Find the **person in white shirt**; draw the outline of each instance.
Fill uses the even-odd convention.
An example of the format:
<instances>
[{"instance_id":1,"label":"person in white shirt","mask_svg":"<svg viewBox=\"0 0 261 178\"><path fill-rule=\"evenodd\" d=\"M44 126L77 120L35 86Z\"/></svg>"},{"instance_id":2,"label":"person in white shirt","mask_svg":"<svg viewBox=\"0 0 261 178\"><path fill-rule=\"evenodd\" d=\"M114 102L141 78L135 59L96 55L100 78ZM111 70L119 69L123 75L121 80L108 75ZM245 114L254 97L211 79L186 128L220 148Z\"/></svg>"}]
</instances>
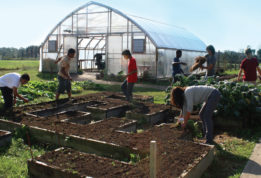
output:
<instances>
[{"instance_id":1,"label":"person in white shirt","mask_svg":"<svg viewBox=\"0 0 261 178\"><path fill-rule=\"evenodd\" d=\"M0 77L0 88L3 96L4 102L4 110L12 108L12 106L16 103L16 99L17 97L27 103L28 101L28 100L20 95L17 90L21 83L21 85L27 84L30 79L30 75L26 74L21 75L17 73L9 73Z\"/></svg>"}]
</instances>

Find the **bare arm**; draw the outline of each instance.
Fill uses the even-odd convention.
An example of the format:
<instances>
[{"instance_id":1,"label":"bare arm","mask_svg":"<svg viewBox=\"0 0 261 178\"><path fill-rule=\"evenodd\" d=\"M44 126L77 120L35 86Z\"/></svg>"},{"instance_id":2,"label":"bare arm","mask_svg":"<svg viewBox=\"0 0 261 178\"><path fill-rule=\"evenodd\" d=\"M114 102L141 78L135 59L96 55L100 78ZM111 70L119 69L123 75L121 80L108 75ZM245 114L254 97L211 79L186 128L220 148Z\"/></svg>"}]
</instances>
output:
<instances>
[{"instance_id":1,"label":"bare arm","mask_svg":"<svg viewBox=\"0 0 261 178\"><path fill-rule=\"evenodd\" d=\"M56 64L63 58L61 57L59 58L55 61L55 65Z\"/></svg>"},{"instance_id":2,"label":"bare arm","mask_svg":"<svg viewBox=\"0 0 261 178\"><path fill-rule=\"evenodd\" d=\"M261 76L261 68L260 70L259 66L257 66L257 70L260 76Z\"/></svg>"},{"instance_id":3,"label":"bare arm","mask_svg":"<svg viewBox=\"0 0 261 178\"><path fill-rule=\"evenodd\" d=\"M190 117L191 113L189 112L188 111L185 115L184 120L184 124L182 126L184 129L186 127L188 120Z\"/></svg>"},{"instance_id":4,"label":"bare arm","mask_svg":"<svg viewBox=\"0 0 261 178\"><path fill-rule=\"evenodd\" d=\"M14 105L16 102L16 97L20 98L22 100L27 103L29 101L23 97L20 95L19 95L16 87L13 87L14 101Z\"/></svg>"},{"instance_id":5,"label":"bare arm","mask_svg":"<svg viewBox=\"0 0 261 178\"><path fill-rule=\"evenodd\" d=\"M206 66L202 66L202 69L207 69L208 71L213 69L214 65L213 64L209 64L211 65L204 67Z\"/></svg>"},{"instance_id":6,"label":"bare arm","mask_svg":"<svg viewBox=\"0 0 261 178\"><path fill-rule=\"evenodd\" d=\"M237 79L239 82L241 77L242 71L241 67L240 70L238 74L238 79Z\"/></svg>"}]
</instances>

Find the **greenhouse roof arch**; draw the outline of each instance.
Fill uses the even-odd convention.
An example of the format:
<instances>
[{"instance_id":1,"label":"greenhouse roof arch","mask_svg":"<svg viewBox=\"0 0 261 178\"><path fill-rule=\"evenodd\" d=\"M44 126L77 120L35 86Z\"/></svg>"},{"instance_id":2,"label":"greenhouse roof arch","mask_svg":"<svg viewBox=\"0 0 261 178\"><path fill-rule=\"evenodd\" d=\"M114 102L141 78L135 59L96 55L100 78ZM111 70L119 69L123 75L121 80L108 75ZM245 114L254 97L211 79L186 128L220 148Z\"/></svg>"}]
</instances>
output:
<instances>
[{"instance_id":1,"label":"greenhouse roof arch","mask_svg":"<svg viewBox=\"0 0 261 178\"><path fill-rule=\"evenodd\" d=\"M127 15L120 11L111 7L94 1L91 1L78 8L72 12L63 19L53 28L44 41L42 45L46 43L55 30L67 19L80 10L87 7L91 5L95 5L106 8L123 17L130 21L134 24L149 37L152 42L156 48L161 49L178 49L190 51L199 51L203 52L206 50L206 46L204 42L194 35L186 30L182 28L171 25L169 25L151 20L131 15Z\"/></svg>"}]
</instances>

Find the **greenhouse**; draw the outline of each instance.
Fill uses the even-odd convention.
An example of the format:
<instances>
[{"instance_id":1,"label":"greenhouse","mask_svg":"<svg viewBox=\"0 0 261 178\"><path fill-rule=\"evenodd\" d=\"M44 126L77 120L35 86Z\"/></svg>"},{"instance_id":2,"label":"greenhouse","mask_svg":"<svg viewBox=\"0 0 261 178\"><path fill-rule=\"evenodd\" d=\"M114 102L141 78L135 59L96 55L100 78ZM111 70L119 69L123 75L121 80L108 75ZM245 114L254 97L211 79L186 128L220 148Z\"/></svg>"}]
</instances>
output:
<instances>
[{"instance_id":1,"label":"greenhouse","mask_svg":"<svg viewBox=\"0 0 261 178\"><path fill-rule=\"evenodd\" d=\"M195 56L205 55L206 45L196 36L182 28L166 24L145 18L126 14L123 12L103 4L95 2L90 2L77 9L61 20L49 34L41 45L40 50L40 72L57 72L57 66L54 62L57 58L66 55L68 48L76 48L77 54L71 65L71 73L76 73L79 69L91 71L95 71L104 70L106 74L116 74L122 71L126 73L127 67L127 62L122 58L121 53L124 49L129 49L137 60L138 74L141 75L146 71L154 78L159 78L170 77L172 73L172 67L171 63L176 54L176 49L180 49L184 52L181 60L189 64L182 69L188 73L188 69L194 61Z\"/></svg>"}]
</instances>

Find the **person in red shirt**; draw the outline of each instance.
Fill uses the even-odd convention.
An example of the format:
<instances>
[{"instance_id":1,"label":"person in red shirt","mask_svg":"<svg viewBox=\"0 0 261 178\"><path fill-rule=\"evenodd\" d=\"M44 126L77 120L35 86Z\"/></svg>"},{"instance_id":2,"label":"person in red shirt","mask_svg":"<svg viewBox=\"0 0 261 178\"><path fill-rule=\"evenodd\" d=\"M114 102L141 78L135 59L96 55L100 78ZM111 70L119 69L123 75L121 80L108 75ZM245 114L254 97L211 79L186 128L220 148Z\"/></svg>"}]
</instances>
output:
<instances>
[{"instance_id":1,"label":"person in red shirt","mask_svg":"<svg viewBox=\"0 0 261 178\"><path fill-rule=\"evenodd\" d=\"M241 77L242 71L242 70L244 71L243 80L245 82L249 82L255 84L256 84L257 76L257 70L259 74L261 77L261 71L259 67L258 61L257 59L252 57L252 52L250 48L249 48L245 50L245 53L247 57L241 62L240 69L238 76L238 80L239 82Z\"/></svg>"},{"instance_id":2,"label":"person in red shirt","mask_svg":"<svg viewBox=\"0 0 261 178\"><path fill-rule=\"evenodd\" d=\"M127 101L131 101L132 99L132 93L134 85L137 81L137 70L136 61L134 57L133 58L129 50L125 50L122 52L122 56L123 56L125 60L128 60L128 69L127 78L123 83L121 86L121 88L126 97Z\"/></svg>"}]
</instances>

